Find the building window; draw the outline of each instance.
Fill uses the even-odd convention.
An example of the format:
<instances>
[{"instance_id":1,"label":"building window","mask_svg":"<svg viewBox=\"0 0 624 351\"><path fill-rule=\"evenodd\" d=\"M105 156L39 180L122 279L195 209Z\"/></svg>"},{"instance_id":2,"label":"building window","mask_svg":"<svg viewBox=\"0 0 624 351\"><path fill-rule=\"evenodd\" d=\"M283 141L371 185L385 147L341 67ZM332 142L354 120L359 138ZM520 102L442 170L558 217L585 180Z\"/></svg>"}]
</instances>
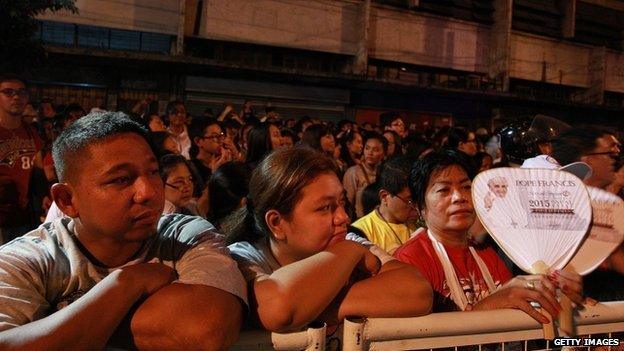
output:
<instances>
[{"instance_id":1,"label":"building window","mask_svg":"<svg viewBox=\"0 0 624 351\"><path fill-rule=\"evenodd\" d=\"M114 29L110 29L110 49L116 50L135 51L139 51L141 48L141 33L136 31Z\"/></svg>"},{"instance_id":2,"label":"building window","mask_svg":"<svg viewBox=\"0 0 624 351\"><path fill-rule=\"evenodd\" d=\"M171 40L171 36L167 35L152 33L143 32L141 35L141 51L153 52L157 52L168 53L170 50Z\"/></svg>"},{"instance_id":3,"label":"building window","mask_svg":"<svg viewBox=\"0 0 624 351\"><path fill-rule=\"evenodd\" d=\"M153 33L85 25L79 25L47 21L40 22L40 31L37 37L47 44L70 46L85 47L127 51L140 51L149 52L170 53L172 36L167 34Z\"/></svg>"},{"instance_id":4,"label":"building window","mask_svg":"<svg viewBox=\"0 0 624 351\"><path fill-rule=\"evenodd\" d=\"M109 48L109 30L105 28L101 27L90 26L82 25L78 25L77 28L78 36L77 34L78 42L78 46L88 47L105 48Z\"/></svg>"},{"instance_id":5,"label":"building window","mask_svg":"<svg viewBox=\"0 0 624 351\"><path fill-rule=\"evenodd\" d=\"M41 40L46 43L54 44L59 45L74 45L75 35L75 26L76 25L72 24L45 21L41 23Z\"/></svg>"}]
</instances>

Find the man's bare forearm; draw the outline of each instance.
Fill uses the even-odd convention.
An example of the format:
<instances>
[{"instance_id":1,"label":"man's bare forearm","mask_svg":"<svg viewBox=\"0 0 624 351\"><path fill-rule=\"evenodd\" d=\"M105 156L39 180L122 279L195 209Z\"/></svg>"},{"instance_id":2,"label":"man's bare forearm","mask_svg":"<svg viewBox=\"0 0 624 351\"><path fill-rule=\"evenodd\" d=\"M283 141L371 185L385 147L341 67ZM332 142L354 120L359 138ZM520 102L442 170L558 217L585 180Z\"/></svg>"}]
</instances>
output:
<instances>
[{"instance_id":1,"label":"man's bare forearm","mask_svg":"<svg viewBox=\"0 0 624 351\"><path fill-rule=\"evenodd\" d=\"M134 344L139 350L187 350L191 349L214 350L228 349L236 340L242 323L242 307L238 298L227 292L210 286L175 283L163 288L144 301L131 318L131 328Z\"/></svg>"}]
</instances>

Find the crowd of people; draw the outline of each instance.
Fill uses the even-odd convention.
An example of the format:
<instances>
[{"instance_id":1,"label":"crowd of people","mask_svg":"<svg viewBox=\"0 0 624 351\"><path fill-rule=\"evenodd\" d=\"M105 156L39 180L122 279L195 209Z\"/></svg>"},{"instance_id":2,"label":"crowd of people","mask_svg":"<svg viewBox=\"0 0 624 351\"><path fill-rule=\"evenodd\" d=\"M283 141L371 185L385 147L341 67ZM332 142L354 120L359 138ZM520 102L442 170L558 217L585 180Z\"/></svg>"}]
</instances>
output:
<instances>
[{"instance_id":1,"label":"crowd of people","mask_svg":"<svg viewBox=\"0 0 624 351\"><path fill-rule=\"evenodd\" d=\"M549 317L530 304L536 302L553 317L562 310L556 296L559 290L580 306L591 300L621 299L624 291L624 248L620 247L589 277L558 270L536 278L521 275L491 239L475 215L470 186L475 175L490 168L545 162L556 166L582 160L593 169L584 184L624 195L624 168L620 162L620 143L613 131L565 126L556 133L540 133L531 122L515 122L494 133L484 128L443 127L419 133L408 129L402 115L391 112L381 113L378 126L343 120L336 123L309 117L287 118L270 106L261 113L248 101L239 112L229 103L217 114L209 110L191 117L182 101L171 101L162 116L143 101L126 113L97 110L88 114L76 103L62 108L45 99L31 106L25 81L15 75L0 76L0 235L0 338L0 349L101 348L108 343L141 349L226 348L234 343L242 326L292 332L318 320L334 327L346 316L381 317L412 317L440 311L463 311L514 308L523 310L540 323L550 323ZM611 279L609 291L601 290L598 279Z\"/></svg>"}]
</instances>

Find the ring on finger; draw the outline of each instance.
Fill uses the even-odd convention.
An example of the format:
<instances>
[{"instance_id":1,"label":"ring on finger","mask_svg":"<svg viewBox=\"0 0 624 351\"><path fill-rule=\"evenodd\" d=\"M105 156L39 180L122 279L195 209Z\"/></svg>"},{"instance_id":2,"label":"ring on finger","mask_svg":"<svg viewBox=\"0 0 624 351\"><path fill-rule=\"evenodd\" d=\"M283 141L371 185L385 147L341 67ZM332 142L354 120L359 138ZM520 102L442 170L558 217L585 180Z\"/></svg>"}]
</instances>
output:
<instances>
[{"instance_id":1,"label":"ring on finger","mask_svg":"<svg viewBox=\"0 0 624 351\"><path fill-rule=\"evenodd\" d=\"M526 288L530 290L535 290L535 283L532 281L527 281L525 285Z\"/></svg>"}]
</instances>

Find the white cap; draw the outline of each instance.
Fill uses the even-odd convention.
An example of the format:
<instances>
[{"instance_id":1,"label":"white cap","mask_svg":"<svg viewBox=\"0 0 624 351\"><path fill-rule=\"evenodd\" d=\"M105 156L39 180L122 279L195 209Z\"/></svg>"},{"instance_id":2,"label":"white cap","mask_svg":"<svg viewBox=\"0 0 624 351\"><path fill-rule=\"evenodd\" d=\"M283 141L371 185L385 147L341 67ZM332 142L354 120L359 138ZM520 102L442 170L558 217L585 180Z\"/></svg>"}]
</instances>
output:
<instances>
[{"instance_id":1,"label":"white cap","mask_svg":"<svg viewBox=\"0 0 624 351\"><path fill-rule=\"evenodd\" d=\"M587 164L583 162L574 162L562 167L553 157L546 155L538 155L538 156L531 158L525 160L520 168L535 168L552 169L556 169L568 172L573 174L584 181L592 175L592 171L591 167Z\"/></svg>"}]
</instances>

